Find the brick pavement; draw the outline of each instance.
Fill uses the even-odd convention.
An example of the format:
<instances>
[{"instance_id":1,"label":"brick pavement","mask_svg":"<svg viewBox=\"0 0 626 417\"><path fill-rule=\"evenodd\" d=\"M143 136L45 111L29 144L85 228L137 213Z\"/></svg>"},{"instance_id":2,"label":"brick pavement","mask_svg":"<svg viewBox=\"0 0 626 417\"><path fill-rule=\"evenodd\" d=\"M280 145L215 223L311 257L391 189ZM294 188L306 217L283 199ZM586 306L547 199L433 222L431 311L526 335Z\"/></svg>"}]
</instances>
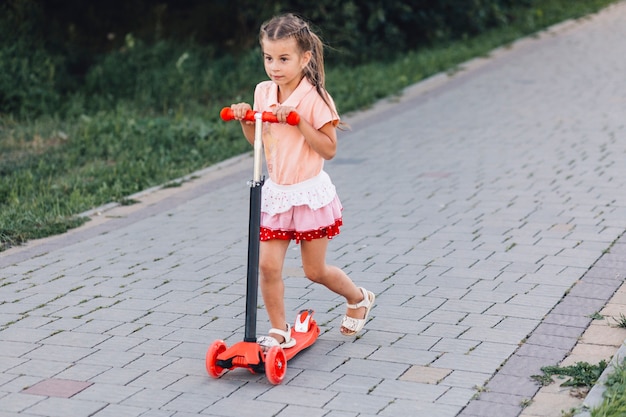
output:
<instances>
[{"instance_id":1,"label":"brick pavement","mask_svg":"<svg viewBox=\"0 0 626 417\"><path fill-rule=\"evenodd\" d=\"M336 184L345 207L345 228L332 243L328 260L344 268L356 281L379 295L366 331L357 339L344 338L337 332L344 309L341 300L302 277L295 245L289 250L286 273L288 311L312 306L323 332L314 346L290 362L284 384L273 387L262 377L238 369L212 381L203 367L207 346L219 337L233 344L243 336L249 158L243 157L204 172L179 189L145 194L137 207L110 209L86 227L0 254L0 414L7 417L62 416L274 416L325 417L418 415L431 417L518 416L539 388L528 376L565 358L589 323L623 281L626 264L625 122L626 98L623 81L626 3L622 2L590 19L569 23L468 64L465 70L449 78L443 74L409 89L400 100L348 118L354 130L341 135L339 156L326 166ZM264 310L259 310L259 332L269 328Z\"/></svg>"}]
</instances>

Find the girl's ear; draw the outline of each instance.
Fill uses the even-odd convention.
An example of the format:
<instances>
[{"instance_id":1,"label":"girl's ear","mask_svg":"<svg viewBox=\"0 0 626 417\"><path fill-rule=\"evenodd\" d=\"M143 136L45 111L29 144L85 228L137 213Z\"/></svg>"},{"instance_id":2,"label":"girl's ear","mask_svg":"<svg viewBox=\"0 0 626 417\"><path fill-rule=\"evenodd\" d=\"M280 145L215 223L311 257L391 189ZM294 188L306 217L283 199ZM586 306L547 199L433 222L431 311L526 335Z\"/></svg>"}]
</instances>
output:
<instances>
[{"instance_id":1,"label":"girl's ear","mask_svg":"<svg viewBox=\"0 0 626 417\"><path fill-rule=\"evenodd\" d=\"M312 57L312 51L305 51L303 55L302 56L302 69L304 70L309 63Z\"/></svg>"}]
</instances>

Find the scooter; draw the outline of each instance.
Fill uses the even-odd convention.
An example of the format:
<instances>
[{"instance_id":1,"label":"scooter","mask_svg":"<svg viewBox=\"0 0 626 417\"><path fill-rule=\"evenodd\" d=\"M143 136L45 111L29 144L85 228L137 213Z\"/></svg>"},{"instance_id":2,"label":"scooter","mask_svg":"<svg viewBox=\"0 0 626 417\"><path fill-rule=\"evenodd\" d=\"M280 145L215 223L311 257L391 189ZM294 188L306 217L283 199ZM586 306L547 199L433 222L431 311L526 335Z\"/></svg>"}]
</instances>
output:
<instances>
[{"instance_id":1,"label":"scooter","mask_svg":"<svg viewBox=\"0 0 626 417\"><path fill-rule=\"evenodd\" d=\"M257 343L256 331L257 311L259 250L260 242L261 193L264 180L261 174L262 168L262 128L264 122L277 123L277 117L271 112L256 112L249 110L244 119L255 122L254 157L253 179L248 182L250 189L250 197L248 247L248 257L245 324L244 339L229 348L223 340L215 340L208 349L205 360L206 370L211 377L218 378L227 370L238 368L244 368L255 374L265 373L269 382L276 385L282 382L286 374L287 362L302 350L311 346L318 338L320 330L313 316L313 310L307 309L300 311L291 330L291 337L296 340L296 345L290 348L284 349L280 346L274 346L266 350ZM225 121L235 120L231 108L223 108L219 116ZM292 111L287 118L287 124L296 125L300 122L298 113Z\"/></svg>"}]
</instances>

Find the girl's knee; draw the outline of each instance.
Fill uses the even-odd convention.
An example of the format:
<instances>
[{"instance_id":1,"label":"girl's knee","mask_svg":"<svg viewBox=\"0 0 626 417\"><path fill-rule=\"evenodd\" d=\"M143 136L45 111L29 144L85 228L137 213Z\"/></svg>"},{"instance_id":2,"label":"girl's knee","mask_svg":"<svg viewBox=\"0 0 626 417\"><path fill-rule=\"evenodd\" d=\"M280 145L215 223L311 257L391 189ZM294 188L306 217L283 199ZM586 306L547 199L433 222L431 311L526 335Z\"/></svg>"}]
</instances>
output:
<instances>
[{"instance_id":1,"label":"girl's knee","mask_svg":"<svg viewBox=\"0 0 626 417\"><path fill-rule=\"evenodd\" d=\"M278 264L274 262L270 262L261 260L259 262L259 269L262 279L269 280L278 278L282 278L282 265Z\"/></svg>"},{"instance_id":2,"label":"girl's knee","mask_svg":"<svg viewBox=\"0 0 626 417\"><path fill-rule=\"evenodd\" d=\"M306 268L305 266L304 271L305 276L311 281L317 283L323 284L326 280L328 274L326 267L322 268L311 268L313 267Z\"/></svg>"}]
</instances>

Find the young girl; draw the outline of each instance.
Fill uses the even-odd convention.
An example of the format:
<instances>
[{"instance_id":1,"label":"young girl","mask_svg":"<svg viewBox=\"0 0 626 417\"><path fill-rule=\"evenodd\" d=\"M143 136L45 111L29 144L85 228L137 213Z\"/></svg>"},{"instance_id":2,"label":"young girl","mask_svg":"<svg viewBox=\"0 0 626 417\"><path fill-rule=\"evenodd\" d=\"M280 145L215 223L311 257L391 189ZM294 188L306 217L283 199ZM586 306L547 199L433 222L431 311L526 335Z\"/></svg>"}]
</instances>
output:
<instances>
[{"instance_id":1,"label":"young girl","mask_svg":"<svg viewBox=\"0 0 626 417\"><path fill-rule=\"evenodd\" d=\"M302 267L307 278L346 298L348 310L341 323L341 333L347 336L356 335L364 326L375 299L373 293L355 285L341 269L326 264L325 258L329 239L337 235L342 224L342 206L330 178L323 170L324 161L335 156L337 144L336 128L339 123L339 117L332 99L325 89L323 53L323 44L305 21L291 14L274 17L260 28L260 39L266 72L270 79L257 85L254 96L254 111L272 111L282 123L274 124L266 123L263 128L263 141L269 178L263 186L260 240L260 288L271 324L269 335L260 337L258 341L264 348L279 344L284 348L295 346L295 340L290 337L290 325L286 322L284 302L283 263L291 240L301 244ZM242 120L251 106L246 102L231 105L236 120L240 120L244 135L250 143L254 143L254 123ZM299 114L300 122L296 127L285 124L287 116L293 110Z\"/></svg>"}]
</instances>

